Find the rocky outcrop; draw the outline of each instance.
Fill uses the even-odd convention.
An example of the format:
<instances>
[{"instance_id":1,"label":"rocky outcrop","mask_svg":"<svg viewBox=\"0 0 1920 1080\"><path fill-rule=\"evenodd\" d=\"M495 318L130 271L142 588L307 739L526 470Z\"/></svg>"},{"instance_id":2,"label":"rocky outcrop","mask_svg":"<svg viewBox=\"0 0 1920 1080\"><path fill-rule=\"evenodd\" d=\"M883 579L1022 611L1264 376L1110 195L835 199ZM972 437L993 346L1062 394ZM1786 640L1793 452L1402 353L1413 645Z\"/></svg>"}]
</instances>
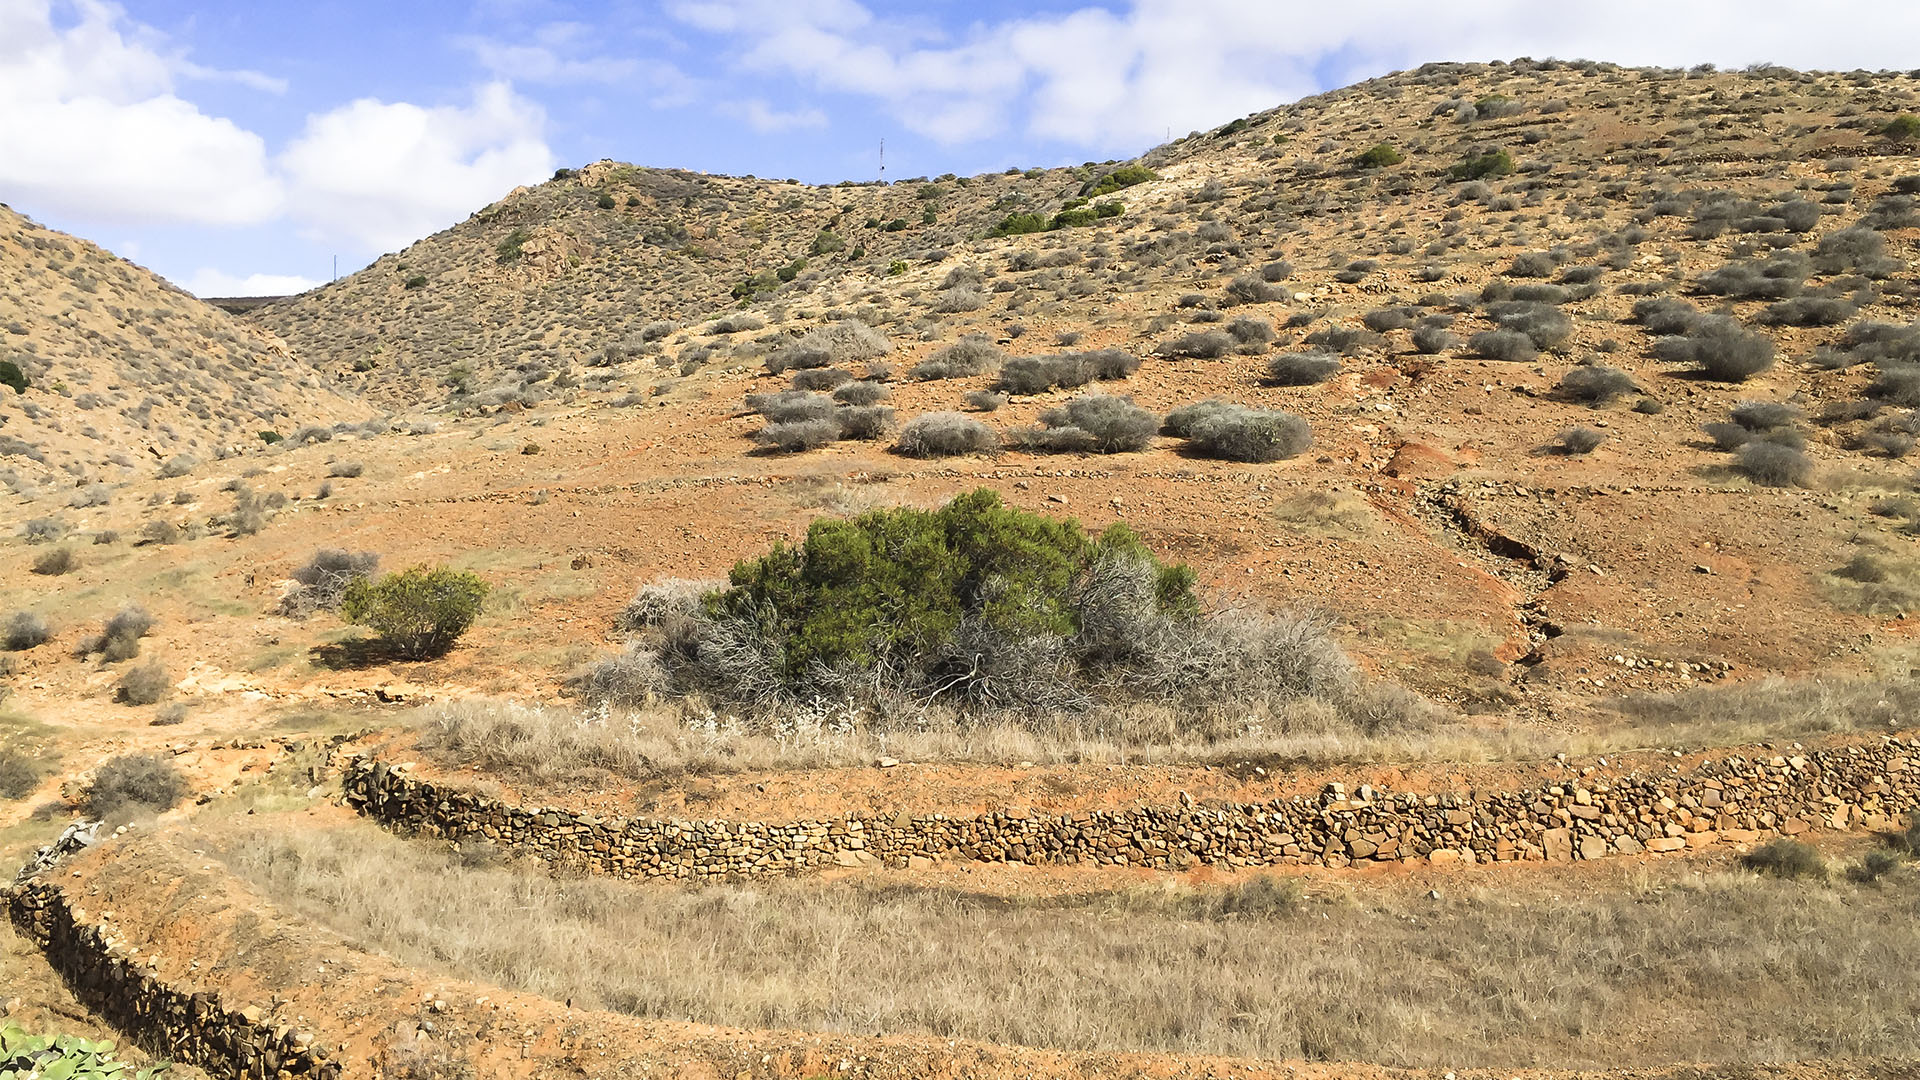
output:
<instances>
[{"instance_id":1,"label":"rocky outcrop","mask_svg":"<svg viewBox=\"0 0 1920 1080\"><path fill-rule=\"evenodd\" d=\"M1812 830L1886 826L1920 808L1920 741L1891 737L1803 753L1713 758L1691 770L1573 779L1521 791L1412 794L1331 785L1320 795L1246 804L1158 807L1052 815L1014 811L965 816L899 814L784 823L610 819L562 809L515 806L358 755L347 763L343 777L347 799L362 812L403 832L508 846L554 863L625 878L693 878L793 874L834 866L916 867L944 860L1181 868L1197 863L1231 866L1305 864L1338 867L1375 862L1573 861L1623 854L1660 853Z\"/></svg>"}]
</instances>

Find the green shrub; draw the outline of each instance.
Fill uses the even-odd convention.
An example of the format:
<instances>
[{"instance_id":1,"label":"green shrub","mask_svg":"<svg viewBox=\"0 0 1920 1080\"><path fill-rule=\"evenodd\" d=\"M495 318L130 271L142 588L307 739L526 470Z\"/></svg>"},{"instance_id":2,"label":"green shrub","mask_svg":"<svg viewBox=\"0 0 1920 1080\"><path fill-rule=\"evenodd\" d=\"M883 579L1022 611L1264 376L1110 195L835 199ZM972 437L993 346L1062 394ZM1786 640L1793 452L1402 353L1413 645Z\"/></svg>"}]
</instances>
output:
<instances>
[{"instance_id":1,"label":"green shrub","mask_svg":"<svg viewBox=\"0 0 1920 1080\"><path fill-rule=\"evenodd\" d=\"M1158 179L1158 174L1143 166L1137 165L1127 165L1113 171L1083 187L1080 195L1093 199L1136 185Z\"/></svg>"},{"instance_id":2,"label":"green shrub","mask_svg":"<svg viewBox=\"0 0 1920 1080\"><path fill-rule=\"evenodd\" d=\"M1096 210L1090 207L1084 207L1060 212L1054 216L1048 227L1051 230L1055 230L1092 225L1101 219L1102 215Z\"/></svg>"},{"instance_id":3,"label":"green shrub","mask_svg":"<svg viewBox=\"0 0 1920 1080\"><path fill-rule=\"evenodd\" d=\"M603 193L596 199L596 204L599 209L608 210L615 209L617 205L615 198L611 194Z\"/></svg>"},{"instance_id":4,"label":"green shrub","mask_svg":"<svg viewBox=\"0 0 1920 1080\"><path fill-rule=\"evenodd\" d=\"M1183 729L1237 731L1249 715L1308 701L1318 714L1369 734L1428 723L1433 713L1405 691L1370 681L1333 639L1326 619L1234 609L1202 615L1190 570L1160 563L1137 537L1120 525L1093 539L1075 525L1004 507L992 491L974 491L937 511L891 510L813 524L804 542L736 565L725 591L705 596L698 610L651 628L623 654L600 661L571 682L591 703L628 704L693 693L742 706L751 722L787 723L797 710L840 709L855 724L921 723L929 705L956 707L964 717L1023 715L1031 718L1145 701L1164 706Z\"/></svg>"},{"instance_id":5,"label":"green shrub","mask_svg":"<svg viewBox=\"0 0 1920 1080\"><path fill-rule=\"evenodd\" d=\"M1477 180L1510 175L1516 169L1511 156L1505 148L1494 152L1470 157L1449 169L1448 175L1451 180Z\"/></svg>"},{"instance_id":6,"label":"green shrub","mask_svg":"<svg viewBox=\"0 0 1920 1080\"><path fill-rule=\"evenodd\" d=\"M411 291L422 289L428 284L428 278L424 275L415 275L406 279L404 283L404 288Z\"/></svg>"},{"instance_id":7,"label":"green shrub","mask_svg":"<svg viewBox=\"0 0 1920 1080\"><path fill-rule=\"evenodd\" d=\"M1847 875L1850 880L1858 884L1876 884L1889 875L1900 869L1904 861L1900 855L1885 851L1870 852L1857 864L1849 868Z\"/></svg>"},{"instance_id":8,"label":"green shrub","mask_svg":"<svg viewBox=\"0 0 1920 1080\"><path fill-rule=\"evenodd\" d=\"M408 659L425 659L445 654L477 618L490 588L483 580L469 572L420 566L372 580L362 579L350 583L343 596L340 613L348 622L373 628L396 654Z\"/></svg>"},{"instance_id":9,"label":"green shrub","mask_svg":"<svg viewBox=\"0 0 1920 1080\"><path fill-rule=\"evenodd\" d=\"M847 242L831 229L823 229L817 233L810 247L810 254L816 257L845 250Z\"/></svg>"},{"instance_id":10,"label":"green shrub","mask_svg":"<svg viewBox=\"0 0 1920 1080\"><path fill-rule=\"evenodd\" d=\"M525 228L515 228L495 246L498 263L509 264L520 258L522 245L532 236Z\"/></svg>"},{"instance_id":11,"label":"green shrub","mask_svg":"<svg viewBox=\"0 0 1920 1080\"><path fill-rule=\"evenodd\" d=\"M1879 131L1882 136L1889 139L1901 141L1913 141L1920 138L1920 116L1905 114L1894 119Z\"/></svg>"},{"instance_id":12,"label":"green shrub","mask_svg":"<svg viewBox=\"0 0 1920 1080\"><path fill-rule=\"evenodd\" d=\"M1001 237L1042 232L1048 228L1048 219L1040 214L1028 212L1009 214L991 231L990 236Z\"/></svg>"},{"instance_id":13,"label":"green shrub","mask_svg":"<svg viewBox=\"0 0 1920 1080\"><path fill-rule=\"evenodd\" d=\"M270 430L263 430L258 433L258 437L265 443L269 445L276 444L282 441L283 437L278 432Z\"/></svg>"},{"instance_id":14,"label":"green shrub","mask_svg":"<svg viewBox=\"0 0 1920 1080\"><path fill-rule=\"evenodd\" d=\"M109 760L99 767L87 796L88 812L95 817L105 819L124 817L143 810L161 812L178 804L187 795L187 784L168 755L156 753L123 755Z\"/></svg>"},{"instance_id":15,"label":"green shrub","mask_svg":"<svg viewBox=\"0 0 1920 1080\"><path fill-rule=\"evenodd\" d=\"M1772 876L1796 879L1824 877L1828 871L1819 850L1806 843L1784 837L1773 840L1751 852L1742 859L1742 864L1752 871Z\"/></svg>"},{"instance_id":16,"label":"green shrub","mask_svg":"<svg viewBox=\"0 0 1920 1080\"><path fill-rule=\"evenodd\" d=\"M1356 165L1362 169L1375 169L1400 164L1405 160L1405 155L1390 144L1380 143L1367 150L1356 159Z\"/></svg>"},{"instance_id":17,"label":"green shrub","mask_svg":"<svg viewBox=\"0 0 1920 1080\"><path fill-rule=\"evenodd\" d=\"M1038 635L1070 635L1080 628L1073 604L1075 582L1102 553L1145 550L1132 532L1118 525L1093 540L1077 524L1005 506L993 491L979 488L934 511L904 508L873 511L851 520L817 519L800 546L777 545L767 555L736 564L729 575L730 587L707 601L710 614L748 623L779 650L778 670L791 688L804 685L811 672L871 668L879 664L918 668L951 651L963 628L1016 639ZM1170 610L1196 610L1191 570L1154 563L1160 606Z\"/></svg>"},{"instance_id":18,"label":"green shrub","mask_svg":"<svg viewBox=\"0 0 1920 1080\"><path fill-rule=\"evenodd\" d=\"M1893 836L1891 845L1897 850L1909 855L1920 856L1920 814L1915 814L1907 828L1903 831Z\"/></svg>"},{"instance_id":19,"label":"green shrub","mask_svg":"<svg viewBox=\"0 0 1920 1080\"><path fill-rule=\"evenodd\" d=\"M29 380L20 366L12 360L0 360L0 385L11 387L16 393L24 394L29 386Z\"/></svg>"},{"instance_id":20,"label":"green shrub","mask_svg":"<svg viewBox=\"0 0 1920 1080\"><path fill-rule=\"evenodd\" d=\"M158 1080L168 1072L168 1066L163 1064L134 1069L114 1056L115 1043L107 1040L98 1041L70 1035L33 1036L11 1020L0 1026L0 1077L94 1080Z\"/></svg>"},{"instance_id":21,"label":"green shrub","mask_svg":"<svg viewBox=\"0 0 1920 1080\"><path fill-rule=\"evenodd\" d=\"M783 283L778 271L771 269L763 269L735 285L730 292L735 300L749 300L758 294L776 289Z\"/></svg>"}]
</instances>

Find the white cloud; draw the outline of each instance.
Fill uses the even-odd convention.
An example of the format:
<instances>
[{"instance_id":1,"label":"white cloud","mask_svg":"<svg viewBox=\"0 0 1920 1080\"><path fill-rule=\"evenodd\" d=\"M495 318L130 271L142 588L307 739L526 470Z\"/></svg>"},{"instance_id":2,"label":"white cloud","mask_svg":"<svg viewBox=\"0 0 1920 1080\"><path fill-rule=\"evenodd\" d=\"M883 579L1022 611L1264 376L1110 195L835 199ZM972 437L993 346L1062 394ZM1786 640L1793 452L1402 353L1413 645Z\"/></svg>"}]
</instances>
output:
<instances>
[{"instance_id":1,"label":"white cloud","mask_svg":"<svg viewBox=\"0 0 1920 1080\"><path fill-rule=\"evenodd\" d=\"M295 218L319 238L375 251L399 247L460 219L513 187L550 176L555 161L544 139L544 112L502 81L482 85L466 105L433 107L363 99L308 117L303 132L274 157L261 137L226 118L209 115L174 91L179 80L223 80L272 94L286 90L284 81L258 72L217 70L190 62L154 31L128 19L118 7L98 0L0 0L0 195L33 212L93 223L249 226ZM634 70L632 62L567 59L559 54L589 39L587 28L554 22L534 36L533 52L495 58L558 81ZM237 289L245 279L207 277L209 291Z\"/></svg>"},{"instance_id":2,"label":"white cloud","mask_svg":"<svg viewBox=\"0 0 1920 1080\"><path fill-rule=\"evenodd\" d=\"M508 84L497 82L476 89L471 105L427 107L365 98L308 119L305 129L276 160L288 184L291 212L320 237L342 237L372 250L392 250L459 221L517 185L538 182L551 174L556 159L544 140L545 117L538 105L516 94Z\"/></svg>"},{"instance_id":3,"label":"white cloud","mask_svg":"<svg viewBox=\"0 0 1920 1080\"><path fill-rule=\"evenodd\" d=\"M978 25L946 37L916 24L881 18L854 0L673 0L665 10L686 27L734 39L731 61L744 70L788 76L817 88L873 97L911 129L944 142L968 141L1023 129L1030 135L1098 149L1134 145L1214 124L1311 93L1326 79L1339 83L1433 60L1560 56L1676 66L1770 61L1805 68L1912 67L1911 43L1920 32L1920 5L1908 0L1823 0L1816 11L1795 0L1619 0L1607 5L1542 4L1535 0L1485 0L1436 5L1428 0L1355 0L1342 4L1282 4L1272 0L1140 0Z\"/></svg>"},{"instance_id":4,"label":"white cloud","mask_svg":"<svg viewBox=\"0 0 1920 1080\"><path fill-rule=\"evenodd\" d=\"M201 268L189 276L183 288L197 297L232 297L292 295L320 286L322 281L295 275L252 274L242 277L211 268Z\"/></svg>"},{"instance_id":5,"label":"white cloud","mask_svg":"<svg viewBox=\"0 0 1920 1080\"><path fill-rule=\"evenodd\" d=\"M797 129L822 128L828 125L828 119L825 113L819 109L810 107L786 111L777 110L762 99L750 99L733 111L742 117L755 131L765 134L777 133Z\"/></svg>"},{"instance_id":6,"label":"white cloud","mask_svg":"<svg viewBox=\"0 0 1920 1080\"><path fill-rule=\"evenodd\" d=\"M233 82L260 91L276 95L285 94L290 86L287 80L250 69L231 70L210 68L195 64L182 62L179 66L180 74L197 80Z\"/></svg>"},{"instance_id":7,"label":"white cloud","mask_svg":"<svg viewBox=\"0 0 1920 1080\"><path fill-rule=\"evenodd\" d=\"M59 24L48 0L0 0L0 148L0 190L24 205L64 215L118 223L251 224L272 218L281 204L281 188L268 167L264 141L229 120L208 115L173 93L174 76L216 74L161 51L150 32L126 24L118 7L87 0L61 6L71 23Z\"/></svg>"},{"instance_id":8,"label":"white cloud","mask_svg":"<svg viewBox=\"0 0 1920 1080\"><path fill-rule=\"evenodd\" d=\"M594 29L578 22L551 22L534 29L531 43L507 43L492 38L472 35L455 38L456 45L472 54L477 62L498 78L529 83L560 84L598 83L609 84L625 82L640 72L640 64L634 59L582 54L594 41Z\"/></svg>"}]
</instances>

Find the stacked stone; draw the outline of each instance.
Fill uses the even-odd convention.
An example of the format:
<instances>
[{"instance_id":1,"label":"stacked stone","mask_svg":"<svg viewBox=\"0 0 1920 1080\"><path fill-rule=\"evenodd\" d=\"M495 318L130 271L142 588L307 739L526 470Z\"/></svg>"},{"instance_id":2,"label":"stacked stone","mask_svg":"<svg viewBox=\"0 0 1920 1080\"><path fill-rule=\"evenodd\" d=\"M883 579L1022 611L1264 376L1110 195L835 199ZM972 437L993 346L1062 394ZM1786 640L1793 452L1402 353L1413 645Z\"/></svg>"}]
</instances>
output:
<instances>
[{"instance_id":1,"label":"stacked stone","mask_svg":"<svg viewBox=\"0 0 1920 1080\"><path fill-rule=\"evenodd\" d=\"M1521 792L1395 794L1331 784L1318 796L1197 808L1183 795L1181 806L1049 815L1013 810L965 817L899 814L790 823L605 819L560 809L519 807L423 779L364 756L349 760L343 777L348 798L360 811L403 831L503 845L547 859L625 878L699 878L798 873L827 866L918 866L943 859L1052 865L1111 865L1177 869L1196 863L1232 866L1311 864L1336 867L1368 862L1569 861L1697 847L1710 843L1893 822L1920 809L1920 743L1893 737L1796 755L1713 759L1689 772L1570 779Z\"/></svg>"},{"instance_id":2,"label":"stacked stone","mask_svg":"<svg viewBox=\"0 0 1920 1080\"><path fill-rule=\"evenodd\" d=\"M259 1080L337 1080L343 1070L310 1035L266 1019L257 1007L228 1008L212 993L197 993L167 984L112 937L105 923L93 923L57 886L30 880L10 887L4 894L13 924L23 936L36 943L82 1001L104 1019L167 1059L194 1065L214 1075Z\"/></svg>"}]
</instances>

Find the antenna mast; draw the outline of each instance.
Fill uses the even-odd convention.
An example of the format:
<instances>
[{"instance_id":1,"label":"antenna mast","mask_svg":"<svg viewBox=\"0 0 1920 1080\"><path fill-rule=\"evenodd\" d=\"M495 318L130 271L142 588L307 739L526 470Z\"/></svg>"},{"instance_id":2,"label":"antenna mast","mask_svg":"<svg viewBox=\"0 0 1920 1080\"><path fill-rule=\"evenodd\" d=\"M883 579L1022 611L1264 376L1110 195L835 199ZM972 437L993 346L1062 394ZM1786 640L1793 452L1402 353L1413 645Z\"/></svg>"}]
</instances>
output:
<instances>
[{"instance_id":1,"label":"antenna mast","mask_svg":"<svg viewBox=\"0 0 1920 1080\"><path fill-rule=\"evenodd\" d=\"M879 146L879 179L883 184L885 180L885 174L884 153L885 145L884 138L881 138Z\"/></svg>"}]
</instances>

